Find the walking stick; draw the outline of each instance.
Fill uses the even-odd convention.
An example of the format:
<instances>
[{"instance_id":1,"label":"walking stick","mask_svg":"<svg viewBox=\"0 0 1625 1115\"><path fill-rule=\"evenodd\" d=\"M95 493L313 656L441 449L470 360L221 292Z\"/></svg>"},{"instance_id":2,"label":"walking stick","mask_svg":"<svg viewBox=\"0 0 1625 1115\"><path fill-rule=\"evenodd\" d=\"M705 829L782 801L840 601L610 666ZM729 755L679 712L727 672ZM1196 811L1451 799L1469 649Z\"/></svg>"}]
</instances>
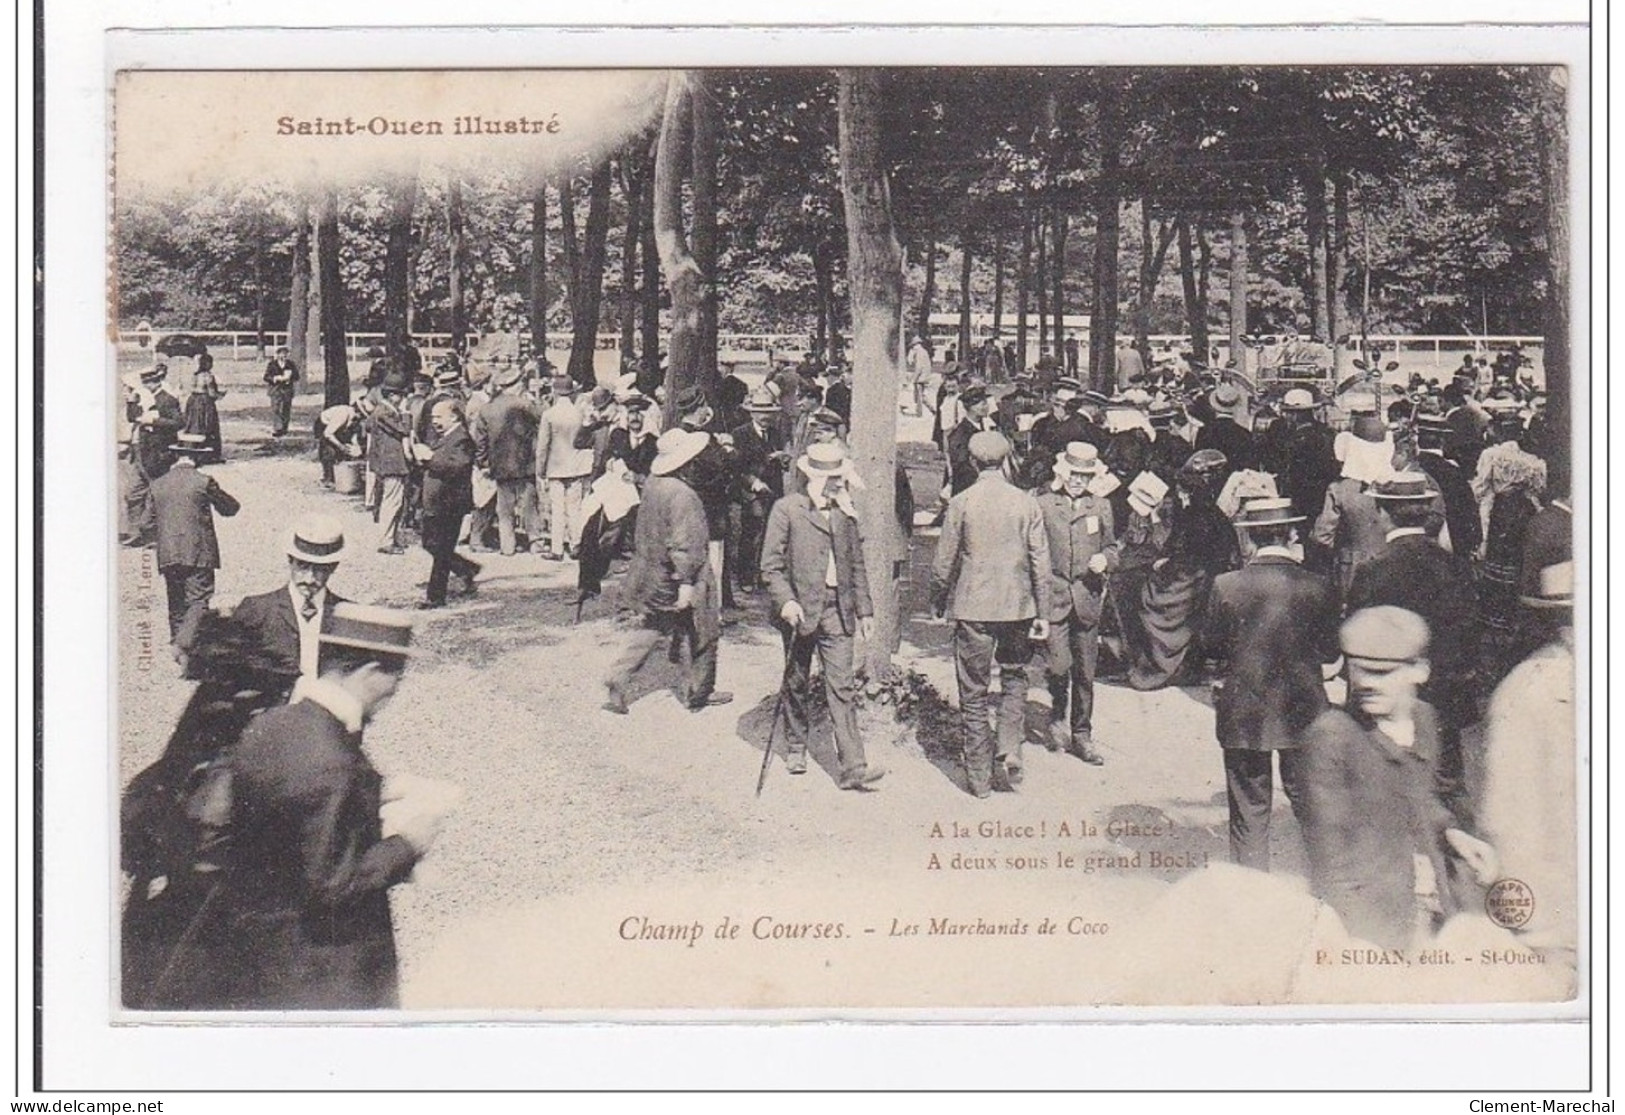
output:
<instances>
[{"instance_id":1,"label":"walking stick","mask_svg":"<svg viewBox=\"0 0 1625 1115\"><path fill-rule=\"evenodd\" d=\"M781 683L776 700L772 720L756 787L756 796L760 796L765 784L773 753L775 738L783 709L784 696L792 660L793 646L793 635L786 647L784 668L781 678Z\"/></svg>"}]
</instances>

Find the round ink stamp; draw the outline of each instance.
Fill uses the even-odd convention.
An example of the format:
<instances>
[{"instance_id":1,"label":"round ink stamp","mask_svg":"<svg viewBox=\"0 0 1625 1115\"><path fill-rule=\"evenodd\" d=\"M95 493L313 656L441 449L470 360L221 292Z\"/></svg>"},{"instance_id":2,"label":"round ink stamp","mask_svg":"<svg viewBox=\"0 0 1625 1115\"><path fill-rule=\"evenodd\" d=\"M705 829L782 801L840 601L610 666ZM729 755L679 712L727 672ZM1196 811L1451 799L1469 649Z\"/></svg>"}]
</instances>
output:
<instances>
[{"instance_id":1,"label":"round ink stamp","mask_svg":"<svg viewBox=\"0 0 1625 1115\"><path fill-rule=\"evenodd\" d=\"M1528 923L1535 909L1535 902L1532 890L1521 880L1506 878L1498 881L1489 888L1485 900L1486 914L1496 925L1507 929L1517 929Z\"/></svg>"}]
</instances>

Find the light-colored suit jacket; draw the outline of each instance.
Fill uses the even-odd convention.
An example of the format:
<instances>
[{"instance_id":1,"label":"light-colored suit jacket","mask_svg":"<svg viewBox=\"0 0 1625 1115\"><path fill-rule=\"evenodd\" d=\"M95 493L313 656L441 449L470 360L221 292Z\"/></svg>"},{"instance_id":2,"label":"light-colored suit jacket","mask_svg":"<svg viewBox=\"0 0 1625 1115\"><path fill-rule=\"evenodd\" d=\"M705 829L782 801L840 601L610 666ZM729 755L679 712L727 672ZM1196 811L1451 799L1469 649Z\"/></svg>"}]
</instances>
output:
<instances>
[{"instance_id":1,"label":"light-colored suit jacket","mask_svg":"<svg viewBox=\"0 0 1625 1115\"><path fill-rule=\"evenodd\" d=\"M1048 538L1039 504L1033 495L1012 485L998 471L983 472L974 484L950 500L933 565L932 596L934 606L945 605L953 619L985 622L1027 620L1052 614L1052 572Z\"/></svg>"}]
</instances>

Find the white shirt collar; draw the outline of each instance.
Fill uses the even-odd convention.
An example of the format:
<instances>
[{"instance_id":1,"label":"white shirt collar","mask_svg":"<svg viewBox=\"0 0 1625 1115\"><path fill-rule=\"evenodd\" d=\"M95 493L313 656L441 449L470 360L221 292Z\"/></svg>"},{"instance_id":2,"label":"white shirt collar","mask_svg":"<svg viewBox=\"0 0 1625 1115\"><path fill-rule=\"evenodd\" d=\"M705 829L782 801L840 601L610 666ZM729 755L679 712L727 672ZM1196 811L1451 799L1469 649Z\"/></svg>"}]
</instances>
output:
<instances>
[{"instance_id":1,"label":"white shirt collar","mask_svg":"<svg viewBox=\"0 0 1625 1115\"><path fill-rule=\"evenodd\" d=\"M360 701L337 683L318 677L302 676L296 682L290 698L290 704L296 704L302 700L310 700L329 712L345 726L346 730L352 733L360 731L364 720L364 709Z\"/></svg>"},{"instance_id":2,"label":"white shirt collar","mask_svg":"<svg viewBox=\"0 0 1625 1115\"><path fill-rule=\"evenodd\" d=\"M1415 535L1425 535L1425 528L1419 527L1402 527L1389 531L1385 536L1385 541L1391 541L1402 536Z\"/></svg>"}]
</instances>

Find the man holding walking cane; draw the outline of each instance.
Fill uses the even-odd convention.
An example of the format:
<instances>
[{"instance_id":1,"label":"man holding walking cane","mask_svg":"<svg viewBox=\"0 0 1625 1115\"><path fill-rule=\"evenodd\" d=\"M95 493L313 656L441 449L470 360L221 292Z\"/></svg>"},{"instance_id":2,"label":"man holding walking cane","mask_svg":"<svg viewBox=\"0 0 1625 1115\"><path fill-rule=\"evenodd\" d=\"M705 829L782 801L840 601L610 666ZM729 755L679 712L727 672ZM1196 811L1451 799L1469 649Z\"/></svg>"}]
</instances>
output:
<instances>
[{"instance_id":1,"label":"man holding walking cane","mask_svg":"<svg viewBox=\"0 0 1625 1115\"><path fill-rule=\"evenodd\" d=\"M858 483L853 465L840 442L810 444L795 465L807 480L807 492L788 495L774 503L765 531L761 571L786 645L786 665L779 704L784 714L790 774L802 774L807 770L808 704L812 653L818 651L840 769L838 784L842 790L873 791L885 771L868 765L855 717L854 634L873 638L873 610L856 514L848 488Z\"/></svg>"}]
</instances>

